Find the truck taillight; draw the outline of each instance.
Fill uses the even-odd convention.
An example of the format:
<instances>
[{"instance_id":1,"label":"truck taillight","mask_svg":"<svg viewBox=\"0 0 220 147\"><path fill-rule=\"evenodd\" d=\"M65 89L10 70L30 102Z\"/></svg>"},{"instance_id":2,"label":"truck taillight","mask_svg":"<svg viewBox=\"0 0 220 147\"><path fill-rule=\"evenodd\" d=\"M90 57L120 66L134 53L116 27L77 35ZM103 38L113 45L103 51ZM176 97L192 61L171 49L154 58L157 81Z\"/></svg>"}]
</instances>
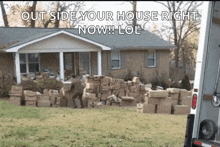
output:
<instances>
[{"instance_id":1,"label":"truck taillight","mask_svg":"<svg viewBox=\"0 0 220 147\"><path fill-rule=\"evenodd\" d=\"M192 143L200 146L202 145L202 143L198 141L195 141Z\"/></svg>"},{"instance_id":2,"label":"truck taillight","mask_svg":"<svg viewBox=\"0 0 220 147\"><path fill-rule=\"evenodd\" d=\"M192 108L195 109L196 108L197 96L195 93L193 96L192 104Z\"/></svg>"}]
</instances>

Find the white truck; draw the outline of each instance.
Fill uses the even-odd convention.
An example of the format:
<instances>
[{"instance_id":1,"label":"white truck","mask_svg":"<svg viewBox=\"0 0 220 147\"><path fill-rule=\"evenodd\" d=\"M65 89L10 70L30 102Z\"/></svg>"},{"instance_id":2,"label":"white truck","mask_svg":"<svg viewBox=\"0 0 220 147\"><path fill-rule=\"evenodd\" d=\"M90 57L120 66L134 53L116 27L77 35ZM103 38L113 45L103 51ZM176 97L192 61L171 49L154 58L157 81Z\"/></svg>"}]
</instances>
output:
<instances>
[{"instance_id":1,"label":"white truck","mask_svg":"<svg viewBox=\"0 0 220 147\"><path fill-rule=\"evenodd\" d=\"M207 1L203 3L205 8L203 10L202 20L201 25L198 51L197 57L196 70L192 98L192 107L189 115L188 115L184 146L187 147L196 147L200 146L211 147L220 147L220 83L219 85L220 80L219 76L220 76L220 1Z\"/></svg>"}]
</instances>

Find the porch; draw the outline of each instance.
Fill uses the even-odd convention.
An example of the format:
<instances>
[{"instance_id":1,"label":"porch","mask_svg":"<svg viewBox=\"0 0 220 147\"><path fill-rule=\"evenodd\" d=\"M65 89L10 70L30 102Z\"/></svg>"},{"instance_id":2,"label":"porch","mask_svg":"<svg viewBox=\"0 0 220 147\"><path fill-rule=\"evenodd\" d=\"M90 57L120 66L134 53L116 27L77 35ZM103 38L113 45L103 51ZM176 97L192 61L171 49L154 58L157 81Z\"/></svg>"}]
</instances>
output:
<instances>
[{"instance_id":1,"label":"porch","mask_svg":"<svg viewBox=\"0 0 220 147\"><path fill-rule=\"evenodd\" d=\"M71 74L78 75L80 74L80 67L86 70L86 74L92 75L93 74L102 75L102 50L109 50L111 49L100 44L75 35L65 31L61 31L56 33L45 36L38 39L35 39L29 42L16 46L6 50L6 52L14 52L15 72L17 83L21 83L21 77L25 74L32 74L30 73L49 71L58 73L60 81L64 81L66 76L70 76ZM92 69L94 66L94 61L95 59L97 69L97 73L92 73ZM93 57L94 53L96 56L96 58Z\"/></svg>"}]
</instances>

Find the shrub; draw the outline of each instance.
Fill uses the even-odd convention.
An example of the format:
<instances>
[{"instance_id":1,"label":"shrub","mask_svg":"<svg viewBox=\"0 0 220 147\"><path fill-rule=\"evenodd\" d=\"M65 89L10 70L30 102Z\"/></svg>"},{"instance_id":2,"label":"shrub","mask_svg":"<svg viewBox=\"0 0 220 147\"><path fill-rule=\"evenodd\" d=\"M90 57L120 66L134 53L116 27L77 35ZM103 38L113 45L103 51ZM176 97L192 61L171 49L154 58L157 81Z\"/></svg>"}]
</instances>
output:
<instances>
[{"instance_id":1,"label":"shrub","mask_svg":"<svg viewBox=\"0 0 220 147\"><path fill-rule=\"evenodd\" d=\"M132 81L133 77L132 73L130 69L128 69L127 74L125 76L124 80L127 81Z\"/></svg>"},{"instance_id":2,"label":"shrub","mask_svg":"<svg viewBox=\"0 0 220 147\"><path fill-rule=\"evenodd\" d=\"M163 87L164 90L168 88L169 86L169 84L167 83L163 77L156 77L154 78L150 81L150 82L152 86L152 88L150 89L154 90L158 87L156 86L159 86Z\"/></svg>"},{"instance_id":3,"label":"shrub","mask_svg":"<svg viewBox=\"0 0 220 147\"><path fill-rule=\"evenodd\" d=\"M186 74L185 74L182 80L181 84L181 88L189 90L191 90L191 87L188 75Z\"/></svg>"},{"instance_id":4,"label":"shrub","mask_svg":"<svg viewBox=\"0 0 220 147\"><path fill-rule=\"evenodd\" d=\"M6 79L0 78L1 90L1 95L2 97L9 96L9 93L11 90L12 85L15 85L16 83L17 82L13 79Z\"/></svg>"},{"instance_id":5,"label":"shrub","mask_svg":"<svg viewBox=\"0 0 220 147\"><path fill-rule=\"evenodd\" d=\"M144 74L142 69L141 67L140 71L137 72L139 78L141 82L141 83L146 84L147 82L145 78L144 79Z\"/></svg>"},{"instance_id":6,"label":"shrub","mask_svg":"<svg viewBox=\"0 0 220 147\"><path fill-rule=\"evenodd\" d=\"M49 89L60 90L63 86L62 82L57 80L55 79L57 78L45 78L47 79L43 79L40 81L38 83L39 86L42 91L45 89Z\"/></svg>"},{"instance_id":7,"label":"shrub","mask_svg":"<svg viewBox=\"0 0 220 147\"><path fill-rule=\"evenodd\" d=\"M23 86L23 90L29 90L33 91L40 92L42 93L41 89L37 83L33 81L29 80L30 81L23 81L21 82L21 86Z\"/></svg>"}]
</instances>

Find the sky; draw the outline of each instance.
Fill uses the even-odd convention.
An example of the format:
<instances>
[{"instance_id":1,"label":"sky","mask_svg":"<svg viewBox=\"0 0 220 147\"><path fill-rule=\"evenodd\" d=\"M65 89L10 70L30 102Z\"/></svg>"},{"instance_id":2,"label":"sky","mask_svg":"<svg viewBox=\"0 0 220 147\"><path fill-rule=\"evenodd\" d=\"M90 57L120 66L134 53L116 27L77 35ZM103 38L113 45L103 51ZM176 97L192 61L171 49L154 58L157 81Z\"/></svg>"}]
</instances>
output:
<instances>
[{"instance_id":1,"label":"sky","mask_svg":"<svg viewBox=\"0 0 220 147\"><path fill-rule=\"evenodd\" d=\"M109 11L113 12L114 16L113 14L114 21L117 17L117 11L121 11L119 12L126 11L124 12L130 11L132 10L132 6L130 2L126 1L103 1L105 2L97 1L86 1L85 3L87 8L93 7L93 11L97 12L98 11ZM157 24L159 28L163 26L161 25L164 24L170 25L168 21L162 21L160 20L161 16L158 14L161 14L161 11L166 11L167 13L167 9L165 7L158 3L150 1L138 1L137 4L137 11L143 11L141 12L147 11L154 12L158 13L157 17L158 19L157 21L153 21L151 18L149 25L147 25L148 30L152 30L153 25L151 24L153 23ZM85 26L94 25L113 25L117 22L113 21L100 21L97 19L96 18L93 22L87 19L85 21L81 21L79 25L87 25ZM9 7L14 4L24 4L24 2L22 1L18 2L20 1L12 2L14 1L4 1L5 6L7 14L9 11ZM4 26L1 11L0 13L0 26ZM46 7L47 2L44 2ZM199 8L202 9L202 6ZM32 3L30 0L30 4Z\"/></svg>"}]
</instances>

